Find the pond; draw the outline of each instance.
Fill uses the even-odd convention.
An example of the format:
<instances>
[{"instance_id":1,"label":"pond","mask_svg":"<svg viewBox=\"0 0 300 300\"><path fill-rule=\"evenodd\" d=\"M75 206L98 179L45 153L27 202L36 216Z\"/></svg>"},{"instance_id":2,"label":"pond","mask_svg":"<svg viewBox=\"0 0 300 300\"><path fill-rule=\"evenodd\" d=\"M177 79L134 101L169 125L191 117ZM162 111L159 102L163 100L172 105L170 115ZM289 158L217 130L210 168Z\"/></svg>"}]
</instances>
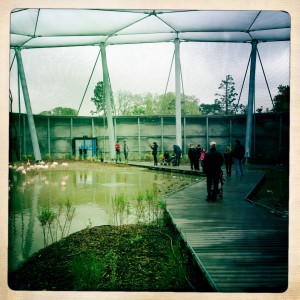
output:
<instances>
[{"instance_id":1,"label":"pond","mask_svg":"<svg viewBox=\"0 0 300 300\"><path fill-rule=\"evenodd\" d=\"M33 253L65 236L88 227L104 225L117 225L145 221L149 214L147 210L147 200L156 198L158 193L167 191L166 186L171 182L177 181L182 184L183 178L191 183L193 179L183 175L150 171L139 168L106 168L102 169L90 167L87 165L80 169L61 169L29 172L25 175L10 169L9 214L9 253L8 266L9 270L13 270L22 262L28 259ZM143 202L144 214L141 213L141 199ZM42 226L46 217L50 221ZM137 214L138 209L141 215Z\"/></svg>"}]
</instances>

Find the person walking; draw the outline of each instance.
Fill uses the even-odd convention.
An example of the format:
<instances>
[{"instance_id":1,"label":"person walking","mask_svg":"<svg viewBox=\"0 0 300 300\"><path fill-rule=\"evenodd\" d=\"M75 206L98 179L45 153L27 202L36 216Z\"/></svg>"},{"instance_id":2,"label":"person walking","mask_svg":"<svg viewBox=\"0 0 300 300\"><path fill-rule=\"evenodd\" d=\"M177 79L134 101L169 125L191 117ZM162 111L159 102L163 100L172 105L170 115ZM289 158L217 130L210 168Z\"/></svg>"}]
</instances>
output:
<instances>
[{"instance_id":1,"label":"person walking","mask_svg":"<svg viewBox=\"0 0 300 300\"><path fill-rule=\"evenodd\" d=\"M158 146L156 142L152 142L154 143L151 145L149 143L150 148L152 149L152 153L154 160L154 166L157 166L158 161L157 160L157 156Z\"/></svg>"},{"instance_id":2,"label":"person walking","mask_svg":"<svg viewBox=\"0 0 300 300\"><path fill-rule=\"evenodd\" d=\"M116 156L116 162L117 164L118 160L121 162L120 146L119 141L118 140L115 146Z\"/></svg>"},{"instance_id":3,"label":"person walking","mask_svg":"<svg viewBox=\"0 0 300 300\"><path fill-rule=\"evenodd\" d=\"M237 178L239 174L239 169L240 171L241 176L243 176L243 168L242 163L245 153L245 147L241 144L240 140L236 140L235 143L234 149L233 151L233 155L235 163L235 171Z\"/></svg>"},{"instance_id":4,"label":"person walking","mask_svg":"<svg viewBox=\"0 0 300 300\"><path fill-rule=\"evenodd\" d=\"M210 149L206 154L203 161L203 170L206 175L207 179L207 196L206 201L211 201L209 200L215 201L217 196L218 190L218 185L220 177L221 172L222 172L221 168L223 164L223 156L216 148L216 142L212 141L210 144Z\"/></svg>"},{"instance_id":5,"label":"person walking","mask_svg":"<svg viewBox=\"0 0 300 300\"><path fill-rule=\"evenodd\" d=\"M180 165L181 153L182 153L181 148L177 145L173 145L173 150L175 154L175 165L178 166Z\"/></svg>"},{"instance_id":6,"label":"person walking","mask_svg":"<svg viewBox=\"0 0 300 300\"><path fill-rule=\"evenodd\" d=\"M194 166L195 170L199 171L200 169L200 165L199 167L200 162L200 158L202 150L200 145L199 143L195 149L195 157Z\"/></svg>"},{"instance_id":7,"label":"person walking","mask_svg":"<svg viewBox=\"0 0 300 300\"><path fill-rule=\"evenodd\" d=\"M124 140L123 147L123 151L124 155L125 163L128 163L128 156L129 148L127 142L126 144L126 140Z\"/></svg>"},{"instance_id":8,"label":"person walking","mask_svg":"<svg viewBox=\"0 0 300 300\"><path fill-rule=\"evenodd\" d=\"M200 165L201 163L202 173L203 171L203 161L205 157L206 153L206 152L205 148L202 148L200 156Z\"/></svg>"},{"instance_id":9,"label":"person walking","mask_svg":"<svg viewBox=\"0 0 300 300\"><path fill-rule=\"evenodd\" d=\"M191 170L194 170L195 166L195 152L196 154L195 150L197 149L195 149L193 144L190 144L190 147L188 151L188 155L190 162Z\"/></svg>"},{"instance_id":10,"label":"person walking","mask_svg":"<svg viewBox=\"0 0 300 300\"><path fill-rule=\"evenodd\" d=\"M231 177L231 173L233 161L233 153L228 145L225 149L223 156L224 155L225 166L226 168L226 177Z\"/></svg>"}]
</instances>

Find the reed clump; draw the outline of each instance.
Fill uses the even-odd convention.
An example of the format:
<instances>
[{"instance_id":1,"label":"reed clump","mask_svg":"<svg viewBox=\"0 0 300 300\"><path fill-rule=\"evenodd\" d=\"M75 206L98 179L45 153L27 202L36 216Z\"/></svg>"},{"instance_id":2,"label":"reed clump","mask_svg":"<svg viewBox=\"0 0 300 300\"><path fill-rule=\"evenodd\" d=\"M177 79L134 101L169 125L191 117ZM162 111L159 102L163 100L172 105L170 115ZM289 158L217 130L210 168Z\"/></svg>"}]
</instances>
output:
<instances>
[{"instance_id":1,"label":"reed clump","mask_svg":"<svg viewBox=\"0 0 300 300\"><path fill-rule=\"evenodd\" d=\"M66 202L59 202L58 207L55 209L49 205L43 206L39 212L37 217L39 221L43 231L44 243L44 247L48 246L51 243L59 241L60 239L69 235L71 226L75 213L75 209L69 199L67 199Z\"/></svg>"}]
</instances>

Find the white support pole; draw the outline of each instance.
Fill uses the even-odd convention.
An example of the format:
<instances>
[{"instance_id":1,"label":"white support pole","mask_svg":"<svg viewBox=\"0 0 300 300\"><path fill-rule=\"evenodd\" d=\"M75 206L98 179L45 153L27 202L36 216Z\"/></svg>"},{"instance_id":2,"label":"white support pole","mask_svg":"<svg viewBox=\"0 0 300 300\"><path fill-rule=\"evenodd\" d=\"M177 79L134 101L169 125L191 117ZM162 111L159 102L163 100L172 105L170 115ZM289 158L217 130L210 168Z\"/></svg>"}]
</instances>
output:
<instances>
[{"instance_id":1,"label":"white support pole","mask_svg":"<svg viewBox=\"0 0 300 300\"><path fill-rule=\"evenodd\" d=\"M164 145L163 147L164 139L164 130L163 117L161 117L161 152L164 153Z\"/></svg>"},{"instance_id":2,"label":"white support pole","mask_svg":"<svg viewBox=\"0 0 300 300\"><path fill-rule=\"evenodd\" d=\"M209 121L207 116L206 118L206 149L208 152L209 148Z\"/></svg>"},{"instance_id":3,"label":"white support pole","mask_svg":"<svg viewBox=\"0 0 300 300\"><path fill-rule=\"evenodd\" d=\"M105 96L106 110L107 122L108 128L109 144L109 148L110 156L111 160L115 160L116 156L115 149L115 138L113 122L112 114L111 95L111 91L109 83L109 77L107 63L106 52L106 48L104 43L100 43L101 55L102 60L103 78Z\"/></svg>"},{"instance_id":4,"label":"white support pole","mask_svg":"<svg viewBox=\"0 0 300 300\"><path fill-rule=\"evenodd\" d=\"M183 151L184 155L188 154L186 153L187 149L186 134L186 116L184 116L183 121L183 149L184 147Z\"/></svg>"},{"instance_id":5,"label":"white support pole","mask_svg":"<svg viewBox=\"0 0 300 300\"><path fill-rule=\"evenodd\" d=\"M181 118L181 99L180 97L181 87L180 80L181 82L181 77L180 56L180 43L178 38L176 38L174 42L175 46L175 80L176 100L176 143L179 147L183 148L182 147Z\"/></svg>"},{"instance_id":6,"label":"white support pole","mask_svg":"<svg viewBox=\"0 0 300 300\"><path fill-rule=\"evenodd\" d=\"M16 59L17 59L18 70L20 77L24 100L26 109L28 122L30 131L33 148L35 160L38 162L41 161L41 155L37 136L35 124L32 112L31 106L28 89L25 75L24 68L21 55L20 48L15 48Z\"/></svg>"},{"instance_id":7,"label":"white support pole","mask_svg":"<svg viewBox=\"0 0 300 300\"><path fill-rule=\"evenodd\" d=\"M138 116L138 152L139 158L137 159L141 160L141 136L140 132L141 134L140 129L140 119Z\"/></svg>"},{"instance_id":8,"label":"white support pole","mask_svg":"<svg viewBox=\"0 0 300 300\"><path fill-rule=\"evenodd\" d=\"M73 149L75 152L75 158L76 156L76 146L74 141L74 149L72 148L73 146L73 142L72 144L73 140L73 119L71 116L70 121L70 137L71 153L70 153L72 158L73 154Z\"/></svg>"},{"instance_id":9,"label":"white support pole","mask_svg":"<svg viewBox=\"0 0 300 300\"><path fill-rule=\"evenodd\" d=\"M249 158L251 154L251 146L252 134L253 112L254 101L255 89L255 78L256 64L257 42L255 39L252 43L251 59L250 72L249 88L248 97L248 108L247 112L246 133L245 154L245 158Z\"/></svg>"},{"instance_id":10,"label":"white support pole","mask_svg":"<svg viewBox=\"0 0 300 300\"><path fill-rule=\"evenodd\" d=\"M94 118L92 118L91 122L92 120L92 135L93 139L95 136L94 131L95 131L94 127L95 129L94 122Z\"/></svg>"},{"instance_id":11,"label":"white support pole","mask_svg":"<svg viewBox=\"0 0 300 300\"><path fill-rule=\"evenodd\" d=\"M50 140L51 141L50 133L51 135L50 130L50 119L51 118L47 117L47 126L48 124L47 128L47 132L48 140L47 138L48 142L48 154L51 155L51 147L50 142L51 144Z\"/></svg>"}]
</instances>

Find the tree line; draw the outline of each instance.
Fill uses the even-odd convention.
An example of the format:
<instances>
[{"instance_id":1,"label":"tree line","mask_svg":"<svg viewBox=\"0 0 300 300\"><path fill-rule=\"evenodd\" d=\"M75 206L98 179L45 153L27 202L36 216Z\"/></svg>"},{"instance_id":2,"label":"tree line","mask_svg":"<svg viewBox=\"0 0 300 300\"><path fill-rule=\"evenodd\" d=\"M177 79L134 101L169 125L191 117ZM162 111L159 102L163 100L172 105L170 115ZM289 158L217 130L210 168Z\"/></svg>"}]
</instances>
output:
<instances>
[{"instance_id":1,"label":"tree line","mask_svg":"<svg viewBox=\"0 0 300 300\"><path fill-rule=\"evenodd\" d=\"M110 97L113 113L115 115L174 115L176 112L176 96L174 92L169 92L163 95L159 95L150 93L140 94L136 94L126 91L119 91L115 94L111 93ZM235 83L231 75L227 75L221 82L218 88L219 92L215 94L216 97L213 104L200 103L198 97L181 94L181 110L182 115L222 115L243 114L247 114L247 105L240 104L237 98L237 94L235 91ZM273 99L273 109L266 108L265 112L274 112L289 111L290 101L290 87L281 85L278 88L278 93ZM94 103L95 109L91 111L91 115L106 115L106 110L103 81L99 81L94 89L94 96L90 99ZM44 115L60 115L77 116L77 110L71 108L57 107L49 111L44 111L39 114ZM264 112L262 107L255 109L259 113Z\"/></svg>"}]
</instances>

